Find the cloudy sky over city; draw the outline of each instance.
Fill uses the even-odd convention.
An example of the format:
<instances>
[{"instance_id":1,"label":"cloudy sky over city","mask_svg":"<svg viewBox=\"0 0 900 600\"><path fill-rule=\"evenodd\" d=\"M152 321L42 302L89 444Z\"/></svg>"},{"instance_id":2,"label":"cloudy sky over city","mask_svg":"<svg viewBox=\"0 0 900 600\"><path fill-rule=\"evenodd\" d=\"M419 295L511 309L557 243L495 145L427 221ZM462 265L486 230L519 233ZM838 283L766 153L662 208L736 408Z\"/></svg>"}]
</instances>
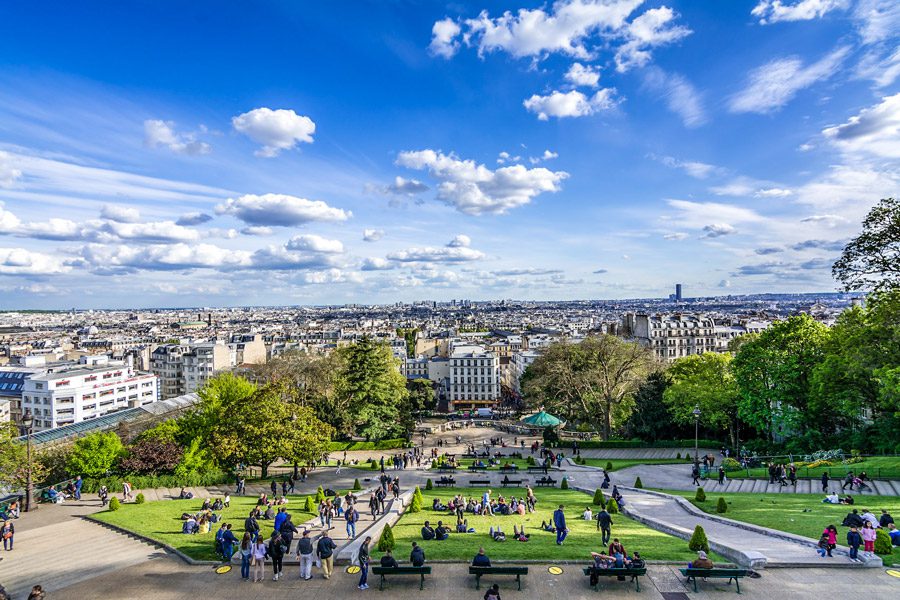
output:
<instances>
[{"instance_id":1,"label":"cloudy sky over city","mask_svg":"<svg viewBox=\"0 0 900 600\"><path fill-rule=\"evenodd\" d=\"M460 298L576 299L664 296L680 281L687 295L835 290L829 267L877 199L898 194L900 179L900 4L893 0L587 0L476 2L151 2L5 3L0 14L0 308L125 307L361 303Z\"/></svg>"}]
</instances>

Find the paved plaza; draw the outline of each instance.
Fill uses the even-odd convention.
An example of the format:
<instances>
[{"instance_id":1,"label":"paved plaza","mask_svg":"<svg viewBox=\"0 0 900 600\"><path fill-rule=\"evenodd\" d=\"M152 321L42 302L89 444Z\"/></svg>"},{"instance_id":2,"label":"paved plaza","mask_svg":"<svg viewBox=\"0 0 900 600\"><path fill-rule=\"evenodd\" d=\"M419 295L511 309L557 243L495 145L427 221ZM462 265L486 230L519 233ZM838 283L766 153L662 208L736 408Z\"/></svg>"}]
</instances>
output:
<instances>
[{"instance_id":1,"label":"paved plaza","mask_svg":"<svg viewBox=\"0 0 900 600\"><path fill-rule=\"evenodd\" d=\"M333 580L298 581L295 565L288 565L283 581L252 584L240 581L238 565L228 574L216 575L213 564L189 564L160 547L87 520L83 517L101 509L95 497L85 496L84 501L44 506L16 521L15 551L0 553L0 582L15 599L24 599L33 584L41 583L52 597L121 598L202 598L238 595L243 598L270 598L279 593L348 594L374 594L384 598L409 597L418 592L418 581L403 578L389 582L384 593L377 590L377 577L367 592L356 590L356 577L345 573L343 564ZM764 557L767 568L761 571L761 578L744 580L742 591L747 598L815 597L865 594L870 599L900 597L900 578L893 577L883 568L859 568L840 555L824 569L812 550L811 541L705 514L670 496L626 488L639 473L647 487L675 488L686 476L687 465L644 465L612 474L613 481L623 487L627 511L651 527L685 537L697 523L704 526L716 551L737 562ZM577 564L548 564L532 564L522 592L516 591L513 580L498 579L505 597L529 599L561 594L568 598L596 598ZM613 581L601 582L600 592L628 597L676 599L718 597L735 592L722 582L707 582L696 595L672 565L651 565L638 594L630 584ZM463 564L436 564L422 597L432 598L481 598ZM344 468L338 476L334 467L314 469L307 482L297 484L297 494L313 494L317 486L346 489L358 478L365 489L375 485L378 471ZM446 441L439 450L460 454L470 442L479 446L484 439L501 435L492 429L472 428L430 435L426 444L426 454L438 438ZM592 492L602 481L601 471L567 462L563 471L573 488ZM388 472L399 476L404 492L436 475L421 468ZM340 519L334 530L339 560L345 562L355 557L355 548L347 538ZM656 450L617 451L617 458L665 458ZM364 508L365 520L358 525L358 536L379 531L382 521L375 522ZM150 501L171 499L179 490L142 490ZM193 489L197 497L220 496L228 486ZM248 487L248 495L269 490L266 481ZM350 453L355 458L390 456L390 452ZM499 489L501 476L497 471L477 476L490 479ZM551 576L548 566L561 566L565 573ZM464 486L469 474L458 473L457 480Z\"/></svg>"}]
</instances>

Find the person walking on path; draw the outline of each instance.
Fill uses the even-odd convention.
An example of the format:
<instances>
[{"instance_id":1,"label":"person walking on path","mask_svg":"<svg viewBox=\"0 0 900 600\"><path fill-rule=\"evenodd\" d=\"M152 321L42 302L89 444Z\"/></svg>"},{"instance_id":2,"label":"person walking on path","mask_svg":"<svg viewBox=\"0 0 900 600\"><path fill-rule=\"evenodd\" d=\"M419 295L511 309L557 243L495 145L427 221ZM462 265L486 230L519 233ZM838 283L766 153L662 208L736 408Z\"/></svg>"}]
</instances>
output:
<instances>
[{"instance_id":1,"label":"person walking on path","mask_svg":"<svg viewBox=\"0 0 900 600\"><path fill-rule=\"evenodd\" d=\"M327 530L324 530L317 543L316 552L317 556L321 562L324 579L330 579L333 569L334 551L337 547L333 540L329 536Z\"/></svg>"},{"instance_id":2,"label":"person walking on path","mask_svg":"<svg viewBox=\"0 0 900 600\"><path fill-rule=\"evenodd\" d=\"M493 584L491 588L486 591L483 597L483 600L501 600L499 589L499 584Z\"/></svg>"},{"instance_id":3,"label":"person walking on path","mask_svg":"<svg viewBox=\"0 0 900 600\"><path fill-rule=\"evenodd\" d=\"M568 530L566 526L566 523L563 505L559 505L559 507L553 514L553 520L556 531L557 537L556 541L557 545L561 545L567 536Z\"/></svg>"},{"instance_id":4,"label":"person walking on path","mask_svg":"<svg viewBox=\"0 0 900 600\"><path fill-rule=\"evenodd\" d=\"M275 479L274 478L271 482L270 487L273 498L277 495L277 483Z\"/></svg>"},{"instance_id":5,"label":"person walking on path","mask_svg":"<svg viewBox=\"0 0 900 600\"><path fill-rule=\"evenodd\" d=\"M126 502L131 499L131 494L132 488L130 483L126 481L123 484L123 502Z\"/></svg>"},{"instance_id":6,"label":"person walking on path","mask_svg":"<svg viewBox=\"0 0 900 600\"><path fill-rule=\"evenodd\" d=\"M718 470L718 481L719 485L723 485L725 482L726 477L724 468L721 464Z\"/></svg>"},{"instance_id":7,"label":"person walking on path","mask_svg":"<svg viewBox=\"0 0 900 600\"><path fill-rule=\"evenodd\" d=\"M827 471L823 471L821 478L821 482L822 488L823 493L827 493L829 485L829 476Z\"/></svg>"},{"instance_id":8,"label":"person walking on path","mask_svg":"<svg viewBox=\"0 0 900 600\"><path fill-rule=\"evenodd\" d=\"M241 565L241 578L245 581L249 580L250 576L250 568L252 559L253 547L253 541L250 533L246 531L240 543Z\"/></svg>"},{"instance_id":9,"label":"person walking on path","mask_svg":"<svg viewBox=\"0 0 900 600\"><path fill-rule=\"evenodd\" d=\"M281 576L283 568L284 546L282 545L281 534L277 531L273 531L273 534L269 541L267 552L268 556L272 559L273 573L273 581L278 581Z\"/></svg>"},{"instance_id":10,"label":"person walking on path","mask_svg":"<svg viewBox=\"0 0 900 600\"><path fill-rule=\"evenodd\" d=\"M370 497L369 503L369 507L371 511L373 518L377 516L378 513L379 503L374 492Z\"/></svg>"},{"instance_id":11,"label":"person walking on path","mask_svg":"<svg viewBox=\"0 0 900 600\"><path fill-rule=\"evenodd\" d=\"M847 534L847 543L850 548L849 556L851 561L858 562L862 562L858 557L859 548L862 544L863 540L860 534L854 525Z\"/></svg>"},{"instance_id":12,"label":"person walking on path","mask_svg":"<svg viewBox=\"0 0 900 600\"><path fill-rule=\"evenodd\" d=\"M611 537L611 526L613 522L610 515L604 507L597 513L597 529L602 532L602 543L604 546L608 544Z\"/></svg>"},{"instance_id":13,"label":"person walking on path","mask_svg":"<svg viewBox=\"0 0 900 600\"><path fill-rule=\"evenodd\" d=\"M261 537L258 536L252 547L252 552L251 565L254 567L253 572L253 582L262 582L264 571L264 565L267 551L266 546Z\"/></svg>"},{"instance_id":14,"label":"person walking on path","mask_svg":"<svg viewBox=\"0 0 900 600\"><path fill-rule=\"evenodd\" d=\"M369 545L371 541L371 536L367 536L360 547L357 558L359 563L360 571L360 577L358 587L361 590L368 589L367 579L370 559L369 552Z\"/></svg>"},{"instance_id":15,"label":"person walking on path","mask_svg":"<svg viewBox=\"0 0 900 600\"><path fill-rule=\"evenodd\" d=\"M29 592L28 600L44 600L45 596L45 593L41 585L36 585L32 587L30 594Z\"/></svg>"},{"instance_id":16,"label":"person walking on path","mask_svg":"<svg viewBox=\"0 0 900 600\"><path fill-rule=\"evenodd\" d=\"M797 473L796 466L792 464L789 468L788 478L792 486L792 487L796 488L797 482Z\"/></svg>"},{"instance_id":17,"label":"person walking on path","mask_svg":"<svg viewBox=\"0 0 900 600\"><path fill-rule=\"evenodd\" d=\"M81 500L81 492L84 481L80 475L76 477L74 486L75 490L74 496L75 500Z\"/></svg>"},{"instance_id":18,"label":"person walking on path","mask_svg":"<svg viewBox=\"0 0 900 600\"><path fill-rule=\"evenodd\" d=\"M359 519L359 515L352 504L349 504L345 512L344 516L346 520L346 531L349 539L355 539L356 533L356 523Z\"/></svg>"},{"instance_id":19,"label":"person walking on path","mask_svg":"<svg viewBox=\"0 0 900 600\"><path fill-rule=\"evenodd\" d=\"M12 551L13 549L14 536L15 530L14 525L11 520L8 520L3 522L2 526L0 526L0 536L3 540L3 546L5 551Z\"/></svg>"},{"instance_id":20,"label":"person walking on path","mask_svg":"<svg viewBox=\"0 0 900 600\"><path fill-rule=\"evenodd\" d=\"M304 530L301 537L298 541L297 554L300 564L300 578L304 580L309 580L312 578L311 574L313 559L313 546L312 541L309 536L309 530Z\"/></svg>"},{"instance_id":21,"label":"person walking on path","mask_svg":"<svg viewBox=\"0 0 900 600\"><path fill-rule=\"evenodd\" d=\"M695 462L692 467L691 476L692 474L692 484L697 486L701 485L700 482L700 474L701 476L699 465Z\"/></svg>"}]
</instances>

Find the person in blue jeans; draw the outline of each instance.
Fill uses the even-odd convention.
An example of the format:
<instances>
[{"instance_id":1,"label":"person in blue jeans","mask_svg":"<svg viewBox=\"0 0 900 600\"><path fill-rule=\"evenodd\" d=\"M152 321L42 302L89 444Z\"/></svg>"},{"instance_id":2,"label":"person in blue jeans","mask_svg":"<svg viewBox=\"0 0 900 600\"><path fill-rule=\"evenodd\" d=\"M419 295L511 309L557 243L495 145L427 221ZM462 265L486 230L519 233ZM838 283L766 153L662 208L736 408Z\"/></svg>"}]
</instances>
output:
<instances>
[{"instance_id":1,"label":"person in blue jeans","mask_svg":"<svg viewBox=\"0 0 900 600\"><path fill-rule=\"evenodd\" d=\"M349 539L354 539L356 535L356 523L358 520L358 513L352 505L349 505L344 514L346 521L346 530Z\"/></svg>"},{"instance_id":2,"label":"person in blue jeans","mask_svg":"<svg viewBox=\"0 0 900 600\"><path fill-rule=\"evenodd\" d=\"M561 545L566 537L568 532L564 512L564 506L559 504L559 508L553 513L553 520L557 535L556 544Z\"/></svg>"},{"instance_id":3,"label":"person in blue jeans","mask_svg":"<svg viewBox=\"0 0 900 600\"><path fill-rule=\"evenodd\" d=\"M859 547L861 546L863 541L857 527L851 527L849 532L847 534L847 543L850 548L849 556L850 560L857 562L861 562L858 556Z\"/></svg>"},{"instance_id":4,"label":"person in blue jeans","mask_svg":"<svg viewBox=\"0 0 900 600\"><path fill-rule=\"evenodd\" d=\"M240 545L241 563L241 578L248 581L250 577L250 571L253 543L252 537L250 532L245 532Z\"/></svg>"},{"instance_id":5,"label":"person in blue jeans","mask_svg":"<svg viewBox=\"0 0 900 600\"><path fill-rule=\"evenodd\" d=\"M358 558L360 569L360 577L358 587L361 590L368 589L367 578L370 558L369 555L369 545L371 541L371 536L367 536L360 547L358 554Z\"/></svg>"},{"instance_id":6,"label":"person in blue jeans","mask_svg":"<svg viewBox=\"0 0 900 600\"><path fill-rule=\"evenodd\" d=\"M81 500L81 492L84 481L80 475L76 477L75 486L75 492L74 496L76 500Z\"/></svg>"}]
</instances>

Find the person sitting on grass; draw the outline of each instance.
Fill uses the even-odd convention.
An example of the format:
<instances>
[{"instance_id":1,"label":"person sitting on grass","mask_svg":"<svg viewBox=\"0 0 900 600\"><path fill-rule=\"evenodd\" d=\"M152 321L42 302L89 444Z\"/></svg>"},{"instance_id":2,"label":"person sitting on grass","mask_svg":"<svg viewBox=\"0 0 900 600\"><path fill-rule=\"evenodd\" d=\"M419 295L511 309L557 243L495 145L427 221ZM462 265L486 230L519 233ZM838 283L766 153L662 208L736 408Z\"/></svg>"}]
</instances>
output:
<instances>
[{"instance_id":1,"label":"person sitting on grass","mask_svg":"<svg viewBox=\"0 0 900 600\"><path fill-rule=\"evenodd\" d=\"M437 528L435 528L435 540L442 541L448 539L450 533L450 529L444 526L442 521L439 520Z\"/></svg>"},{"instance_id":2,"label":"person sitting on grass","mask_svg":"<svg viewBox=\"0 0 900 600\"><path fill-rule=\"evenodd\" d=\"M491 562L488 556L486 555L484 547L480 547L477 553L472 562L472 566L479 567L491 567Z\"/></svg>"},{"instance_id":3,"label":"person sitting on grass","mask_svg":"<svg viewBox=\"0 0 900 600\"><path fill-rule=\"evenodd\" d=\"M393 556L391 550L387 550L380 560L380 567L395 568L399 567L399 566L396 560Z\"/></svg>"},{"instance_id":4,"label":"person sitting on grass","mask_svg":"<svg viewBox=\"0 0 900 600\"><path fill-rule=\"evenodd\" d=\"M842 522L842 526L861 528L865 520L859 515L857 510L853 509L850 513L849 512Z\"/></svg>"},{"instance_id":5,"label":"person sitting on grass","mask_svg":"<svg viewBox=\"0 0 900 600\"><path fill-rule=\"evenodd\" d=\"M554 527L552 522L548 523L547 522L542 520L541 526L540 526L542 530L547 532L554 533L556 532L555 527Z\"/></svg>"},{"instance_id":6,"label":"person sitting on grass","mask_svg":"<svg viewBox=\"0 0 900 600\"><path fill-rule=\"evenodd\" d=\"M183 486L180 491L179 498L182 499L190 499L194 498L192 493L187 491Z\"/></svg>"},{"instance_id":7,"label":"person sitting on grass","mask_svg":"<svg viewBox=\"0 0 900 600\"><path fill-rule=\"evenodd\" d=\"M212 505L210 498L206 498L203 503L201 507L201 511L206 511L211 509Z\"/></svg>"},{"instance_id":8,"label":"person sitting on grass","mask_svg":"<svg viewBox=\"0 0 900 600\"><path fill-rule=\"evenodd\" d=\"M712 560L710 560L705 552L701 550L702 551L698 551L698 557L691 562L688 563L688 568L703 569L714 569L714 564Z\"/></svg>"},{"instance_id":9,"label":"person sitting on grass","mask_svg":"<svg viewBox=\"0 0 900 600\"><path fill-rule=\"evenodd\" d=\"M448 506L443 505L440 500L439 498L434 498L432 505L432 510L436 511L440 511L442 512L447 510Z\"/></svg>"},{"instance_id":10,"label":"person sitting on grass","mask_svg":"<svg viewBox=\"0 0 900 600\"><path fill-rule=\"evenodd\" d=\"M456 527L456 533L468 533L468 526L467 519L458 519Z\"/></svg>"},{"instance_id":11,"label":"person sitting on grass","mask_svg":"<svg viewBox=\"0 0 900 600\"><path fill-rule=\"evenodd\" d=\"M211 507L212 511L220 511L223 509L224 505L222 501L222 500L217 498L213 503Z\"/></svg>"},{"instance_id":12,"label":"person sitting on grass","mask_svg":"<svg viewBox=\"0 0 900 600\"><path fill-rule=\"evenodd\" d=\"M421 530L422 539L427 541L435 539L436 535L435 529L431 527L429 521L425 521L424 525Z\"/></svg>"},{"instance_id":13,"label":"person sitting on grass","mask_svg":"<svg viewBox=\"0 0 900 600\"><path fill-rule=\"evenodd\" d=\"M182 534L196 534L199 530L197 522L193 515L188 515L187 519L183 525L182 530Z\"/></svg>"},{"instance_id":14,"label":"person sitting on grass","mask_svg":"<svg viewBox=\"0 0 900 600\"><path fill-rule=\"evenodd\" d=\"M592 521L593 519L593 514L590 508L591 507L586 507L582 515L583 520L588 521Z\"/></svg>"},{"instance_id":15,"label":"person sitting on grass","mask_svg":"<svg viewBox=\"0 0 900 600\"><path fill-rule=\"evenodd\" d=\"M832 504L840 504L841 502L840 497L835 490L825 497L822 502Z\"/></svg>"},{"instance_id":16,"label":"person sitting on grass","mask_svg":"<svg viewBox=\"0 0 900 600\"><path fill-rule=\"evenodd\" d=\"M520 529L517 529L516 525L514 524L513 532L514 538L518 541L522 542L526 542L530 539L530 535L525 533L523 524Z\"/></svg>"},{"instance_id":17,"label":"person sitting on grass","mask_svg":"<svg viewBox=\"0 0 900 600\"><path fill-rule=\"evenodd\" d=\"M853 497L852 496L848 494L848 495L840 500L840 504L849 505L854 505L855 501Z\"/></svg>"},{"instance_id":18,"label":"person sitting on grass","mask_svg":"<svg viewBox=\"0 0 900 600\"><path fill-rule=\"evenodd\" d=\"M489 534L495 542L502 542L506 540L506 537L499 526L495 528L491 525L489 532Z\"/></svg>"}]
</instances>

